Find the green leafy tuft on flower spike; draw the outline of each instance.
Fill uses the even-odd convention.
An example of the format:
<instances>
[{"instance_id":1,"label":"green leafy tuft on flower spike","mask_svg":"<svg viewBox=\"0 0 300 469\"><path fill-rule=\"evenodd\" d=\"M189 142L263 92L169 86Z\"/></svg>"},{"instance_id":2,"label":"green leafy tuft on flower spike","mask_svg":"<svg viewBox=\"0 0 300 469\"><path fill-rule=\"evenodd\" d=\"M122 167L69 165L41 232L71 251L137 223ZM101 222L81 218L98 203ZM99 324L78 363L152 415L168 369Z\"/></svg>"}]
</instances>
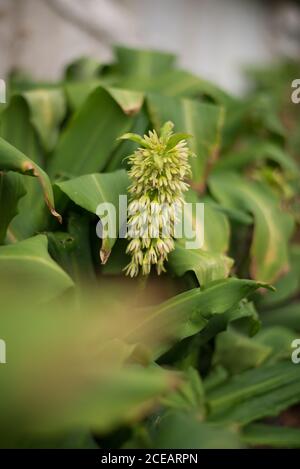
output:
<instances>
[{"instance_id":1,"label":"green leafy tuft on flower spike","mask_svg":"<svg viewBox=\"0 0 300 469\"><path fill-rule=\"evenodd\" d=\"M130 241L126 252L131 255L131 262L125 267L126 275L137 276L141 269L143 275L149 275L152 265L156 265L156 270L159 275L165 270L164 265L169 253L174 249L174 228L178 212L184 203L183 193L188 190L189 186L184 180L191 175L191 169L189 163L189 157L193 155L187 146L187 139L191 135L180 133L173 133L174 123L166 122L161 129L158 135L155 129L143 137L130 133L123 135L120 139L129 139L139 144L139 148L129 157L129 163L131 167L128 173L131 181L129 189L130 199L128 210L128 232L127 236Z\"/></svg>"}]
</instances>

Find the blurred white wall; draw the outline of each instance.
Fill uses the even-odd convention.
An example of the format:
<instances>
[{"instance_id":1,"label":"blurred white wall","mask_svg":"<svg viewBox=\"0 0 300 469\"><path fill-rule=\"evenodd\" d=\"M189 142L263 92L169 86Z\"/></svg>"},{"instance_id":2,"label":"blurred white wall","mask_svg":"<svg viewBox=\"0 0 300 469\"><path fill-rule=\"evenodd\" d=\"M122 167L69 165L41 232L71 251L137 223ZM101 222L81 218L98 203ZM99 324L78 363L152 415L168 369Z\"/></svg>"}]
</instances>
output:
<instances>
[{"instance_id":1,"label":"blurred white wall","mask_svg":"<svg viewBox=\"0 0 300 469\"><path fill-rule=\"evenodd\" d=\"M241 66L248 63L264 62L271 59L271 52L268 41L268 12L262 2L243 0L162 0L152 0L148 2L137 0L131 0L127 3L132 4L139 20L138 25L138 33L142 43L150 47L163 48L179 53L182 66L220 84L228 90L239 92L243 89L244 81L241 72Z\"/></svg>"},{"instance_id":2,"label":"blurred white wall","mask_svg":"<svg viewBox=\"0 0 300 469\"><path fill-rule=\"evenodd\" d=\"M0 0L0 76L5 76L8 70L13 67L17 67L34 74L37 78L55 79L59 77L65 64L74 59L86 54L93 55L106 61L110 57L108 44L104 37L95 38L83 31L79 26L65 19L51 7L51 3L46 0ZM100 22L102 13L98 10L100 3L95 0L96 10L90 15L98 17ZM80 3L84 6L90 0L73 0L73 2Z\"/></svg>"},{"instance_id":3,"label":"blurred white wall","mask_svg":"<svg viewBox=\"0 0 300 469\"><path fill-rule=\"evenodd\" d=\"M287 10L289 2L277 2L277 7L270 7L270 2L255 0L61 0L0 0L0 77L4 77L10 68L17 67L32 73L38 78L56 79L60 74L65 64L78 57L86 54L95 56L105 61L111 57L111 44L115 42L136 46L169 50L178 54L180 64L190 70L214 81L234 93L241 93L245 86L240 66L251 63L264 63L274 58L284 43L284 49L292 48L282 33L289 23L299 33L299 10Z\"/></svg>"}]
</instances>

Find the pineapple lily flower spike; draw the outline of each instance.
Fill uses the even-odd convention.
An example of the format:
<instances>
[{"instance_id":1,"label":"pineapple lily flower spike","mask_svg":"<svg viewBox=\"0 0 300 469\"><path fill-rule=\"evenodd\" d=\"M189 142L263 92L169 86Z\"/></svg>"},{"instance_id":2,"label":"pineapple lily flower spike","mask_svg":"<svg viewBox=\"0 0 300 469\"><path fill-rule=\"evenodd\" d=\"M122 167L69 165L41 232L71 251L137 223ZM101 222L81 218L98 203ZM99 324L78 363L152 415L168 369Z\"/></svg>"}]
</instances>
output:
<instances>
[{"instance_id":1,"label":"pineapple lily flower spike","mask_svg":"<svg viewBox=\"0 0 300 469\"><path fill-rule=\"evenodd\" d=\"M142 138L140 135L129 133L123 135L120 139L129 139L139 144L139 148L128 157L130 168L128 174L131 181L129 188L128 227L127 237L129 241L126 252L131 256L131 261L125 268L126 275L133 277L138 275L141 269L143 275L148 275L155 264L158 276L165 271L164 264L170 252L175 249L174 240L174 227L176 220L176 211L174 207L181 208L184 203L183 193L188 190L189 186L184 180L191 175L191 169L188 161L190 156L194 156L187 146L187 139L191 135L173 132L174 123L166 122L160 130L159 135L154 129Z\"/></svg>"}]
</instances>

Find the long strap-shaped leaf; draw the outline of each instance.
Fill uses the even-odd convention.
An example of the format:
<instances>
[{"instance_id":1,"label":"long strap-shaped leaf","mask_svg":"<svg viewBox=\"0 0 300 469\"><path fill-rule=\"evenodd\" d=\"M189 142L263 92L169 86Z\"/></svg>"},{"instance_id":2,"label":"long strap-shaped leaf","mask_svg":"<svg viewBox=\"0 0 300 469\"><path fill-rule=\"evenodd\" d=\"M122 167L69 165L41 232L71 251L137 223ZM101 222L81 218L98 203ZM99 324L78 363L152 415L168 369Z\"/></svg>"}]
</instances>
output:
<instances>
[{"instance_id":1,"label":"long strap-shaped leaf","mask_svg":"<svg viewBox=\"0 0 300 469\"><path fill-rule=\"evenodd\" d=\"M208 394L209 420L221 422L234 422L240 424L246 424L267 416L277 415L283 410L300 401L300 375L297 367L289 361L284 361L271 365L265 365L259 368L245 371L243 373L233 376L229 381L213 390Z\"/></svg>"},{"instance_id":2,"label":"long strap-shaped leaf","mask_svg":"<svg viewBox=\"0 0 300 469\"><path fill-rule=\"evenodd\" d=\"M21 176L17 174L11 173L6 174L0 172L0 205L1 209L0 214L0 244L2 243L5 237L9 224L14 217L18 212L18 202L26 193Z\"/></svg>"},{"instance_id":3,"label":"long strap-shaped leaf","mask_svg":"<svg viewBox=\"0 0 300 469\"><path fill-rule=\"evenodd\" d=\"M209 178L209 187L213 194L224 206L240 209L253 214L254 218L254 231L251 249L251 265L250 270L253 278L266 282L273 283L281 275L287 272L289 267L288 260L288 242L292 232L294 223L292 217L281 209L278 200L268 187L253 181L248 181L243 179L233 172L228 172L224 173L216 172Z\"/></svg>"},{"instance_id":4,"label":"long strap-shaped leaf","mask_svg":"<svg viewBox=\"0 0 300 469\"><path fill-rule=\"evenodd\" d=\"M141 320L136 326L127 339L133 342L145 336L149 336L149 330L159 334L161 329L169 331L169 336L173 338L168 344L163 344L159 349L154 351L155 359L168 350L173 343L198 333L206 326L210 318L217 314L222 314L237 306L240 301L261 287L266 287L266 285L254 281L231 278L213 282L204 289L196 288L177 295L169 300L153 308L141 311Z\"/></svg>"},{"instance_id":5,"label":"long strap-shaped leaf","mask_svg":"<svg viewBox=\"0 0 300 469\"><path fill-rule=\"evenodd\" d=\"M138 93L123 92L116 89L110 92L101 87L97 87L88 97L81 107L69 122L60 139L49 165L49 174L55 176L62 173L70 173L70 170L74 176L78 176L103 170L108 162L111 154L118 144L117 138L124 133L129 131L133 122L133 118L130 114L137 112L142 104L142 95Z\"/></svg>"},{"instance_id":6,"label":"long strap-shaped leaf","mask_svg":"<svg viewBox=\"0 0 300 469\"><path fill-rule=\"evenodd\" d=\"M62 220L60 215L56 211L54 205L54 199L52 187L49 177L38 165L16 148L0 137L0 170L11 170L23 174L32 175L37 177L42 187L44 195L45 201L51 213L61 222Z\"/></svg>"}]
</instances>

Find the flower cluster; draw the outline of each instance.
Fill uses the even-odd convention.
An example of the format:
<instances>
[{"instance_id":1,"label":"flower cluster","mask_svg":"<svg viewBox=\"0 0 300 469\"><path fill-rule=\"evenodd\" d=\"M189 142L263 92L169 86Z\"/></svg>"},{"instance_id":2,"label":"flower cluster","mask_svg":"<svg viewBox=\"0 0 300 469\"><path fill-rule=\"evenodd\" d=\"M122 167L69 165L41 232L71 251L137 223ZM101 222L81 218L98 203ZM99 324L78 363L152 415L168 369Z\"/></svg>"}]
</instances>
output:
<instances>
[{"instance_id":1,"label":"flower cluster","mask_svg":"<svg viewBox=\"0 0 300 469\"><path fill-rule=\"evenodd\" d=\"M151 270L151 266L155 264L158 275L165 271L164 264L169 254L174 248L174 228L177 218L178 212L184 203L183 193L188 190L189 186L184 179L191 174L189 158L192 154L187 145L186 139L190 135L173 133L173 123L167 121L161 129L158 135L155 129L142 137L136 134L126 134L121 138L134 140L140 146L129 158L130 169L129 174L131 184L129 188L130 200L128 211L128 232L127 236L130 240L126 252L131 255L131 261L125 268L126 274L132 277L137 276L141 268L142 275L148 275Z\"/></svg>"}]
</instances>

